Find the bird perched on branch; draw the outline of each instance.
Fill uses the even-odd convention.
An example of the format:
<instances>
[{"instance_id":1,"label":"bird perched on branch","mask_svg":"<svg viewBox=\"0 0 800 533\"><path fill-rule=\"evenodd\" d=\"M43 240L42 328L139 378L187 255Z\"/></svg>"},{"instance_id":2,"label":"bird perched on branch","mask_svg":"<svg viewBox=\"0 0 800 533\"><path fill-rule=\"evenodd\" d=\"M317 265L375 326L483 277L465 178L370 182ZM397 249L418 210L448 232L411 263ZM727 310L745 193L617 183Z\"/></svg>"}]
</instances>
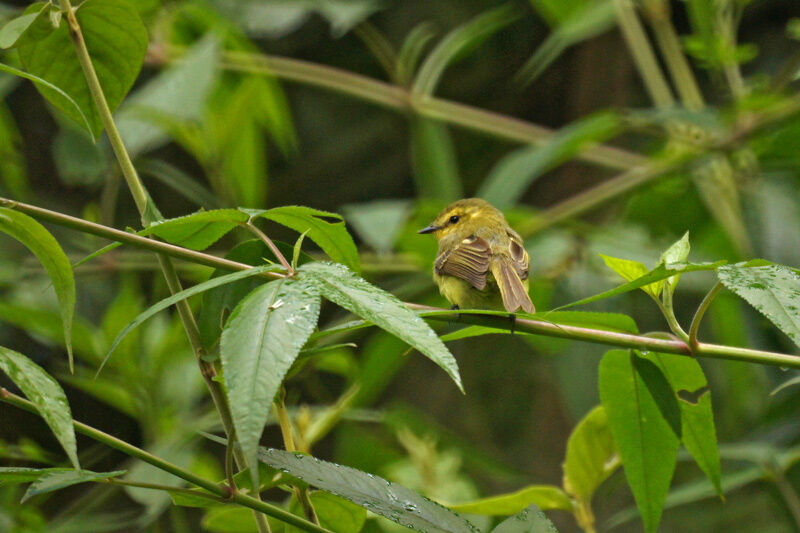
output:
<instances>
[{"instance_id":1,"label":"bird perched on branch","mask_svg":"<svg viewBox=\"0 0 800 533\"><path fill-rule=\"evenodd\" d=\"M529 256L524 248L522 239L509 225L500 211L484 200L477 198L458 200L444 209L429 226L418 231L423 234L432 233L439 242L438 252L434 265L433 277L443 296L456 308L475 308L516 311L520 308L530 313L536 312L528 293L529 281Z\"/></svg>"}]
</instances>

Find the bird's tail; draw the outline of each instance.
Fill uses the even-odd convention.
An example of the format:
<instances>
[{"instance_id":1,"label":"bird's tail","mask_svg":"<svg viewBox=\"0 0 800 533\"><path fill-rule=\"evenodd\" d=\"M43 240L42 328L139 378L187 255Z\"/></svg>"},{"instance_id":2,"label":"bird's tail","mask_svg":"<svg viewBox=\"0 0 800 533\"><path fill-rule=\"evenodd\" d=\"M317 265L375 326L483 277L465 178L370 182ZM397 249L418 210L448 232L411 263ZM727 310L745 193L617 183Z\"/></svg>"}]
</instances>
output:
<instances>
[{"instance_id":1,"label":"bird's tail","mask_svg":"<svg viewBox=\"0 0 800 533\"><path fill-rule=\"evenodd\" d=\"M491 270L493 275L499 287L505 309L510 312L515 312L520 308L529 313L535 313L535 308L525 286L513 266L507 258L501 256L496 258L492 261Z\"/></svg>"}]
</instances>

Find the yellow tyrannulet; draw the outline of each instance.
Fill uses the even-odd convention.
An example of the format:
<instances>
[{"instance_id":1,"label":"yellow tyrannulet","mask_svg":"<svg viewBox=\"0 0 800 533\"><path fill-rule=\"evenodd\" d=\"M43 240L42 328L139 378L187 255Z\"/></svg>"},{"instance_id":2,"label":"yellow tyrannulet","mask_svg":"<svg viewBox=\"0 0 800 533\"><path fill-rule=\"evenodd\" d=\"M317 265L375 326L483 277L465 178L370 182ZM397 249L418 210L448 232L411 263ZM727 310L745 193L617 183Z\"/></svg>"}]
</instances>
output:
<instances>
[{"instance_id":1,"label":"yellow tyrannulet","mask_svg":"<svg viewBox=\"0 0 800 533\"><path fill-rule=\"evenodd\" d=\"M476 308L504 310L514 312L521 308L530 313L536 312L528 294L529 280L529 256L524 248L522 239L508 224L500 211L482 199L472 198L458 201L445 208L430 225L420 230L419 233L432 233L439 242L438 254L434 264L434 279L444 297L456 308Z\"/></svg>"}]
</instances>

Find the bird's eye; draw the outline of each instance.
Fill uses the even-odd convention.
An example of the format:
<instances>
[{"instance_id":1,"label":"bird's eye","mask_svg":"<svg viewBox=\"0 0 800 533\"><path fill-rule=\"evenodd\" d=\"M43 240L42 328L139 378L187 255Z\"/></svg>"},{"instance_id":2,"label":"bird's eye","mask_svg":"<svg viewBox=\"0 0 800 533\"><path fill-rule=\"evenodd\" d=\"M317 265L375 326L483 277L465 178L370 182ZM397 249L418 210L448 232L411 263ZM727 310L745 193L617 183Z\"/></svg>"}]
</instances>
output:
<instances>
[{"instance_id":1,"label":"bird's eye","mask_svg":"<svg viewBox=\"0 0 800 533\"><path fill-rule=\"evenodd\" d=\"M461 218L457 215L454 215L450 217L449 221L452 225L453 224L457 223L460 219Z\"/></svg>"}]
</instances>

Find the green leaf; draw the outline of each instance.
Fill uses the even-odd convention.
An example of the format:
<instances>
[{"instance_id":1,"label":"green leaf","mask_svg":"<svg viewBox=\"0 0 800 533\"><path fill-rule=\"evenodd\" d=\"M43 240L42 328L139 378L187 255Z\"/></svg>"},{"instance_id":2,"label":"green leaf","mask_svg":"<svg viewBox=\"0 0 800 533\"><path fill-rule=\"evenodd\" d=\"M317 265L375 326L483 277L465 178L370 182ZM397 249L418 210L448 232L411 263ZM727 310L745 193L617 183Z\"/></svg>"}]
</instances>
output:
<instances>
[{"instance_id":1,"label":"green leaf","mask_svg":"<svg viewBox=\"0 0 800 533\"><path fill-rule=\"evenodd\" d=\"M357 248L346 228L344 221L340 215L301 206L285 206L263 211L257 211L249 214L268 219L288 227L300 233L304 233L320 247L332 260L344 264L356 272L360 270L360 263ZM329 218L335 219L335 222L328 221Z\"/></svg>"},{"instance_id":2,"label":"green leaf","mask_svg":"<svg viewBox=\"0 0 800 533\"><path fill-rule=\"evenodd\" d=\"M514 492L493 496L472 501L448 506L451 510L459 513L485 515L510 515L518 513L533 504L542 509L560 509L572 512L573 506L569 497L561 488L551 485L532 485Z\"/></svg>"},{"instance_id":3,"label":"green leaf","mask_svg":"<svg viewBox=\"0 0 800 533\"><path fill-rule=\"evenodd\" d=\"M7 49L13 47L21 37L40 16L45 16L49 6L47 3L38 3L30 5L24 14L7 22L0 30L0 48Z\"/></svg>"},{"instance_id":4,"label":"green leaf","mask_svg":"<svg viewBox=\"0 0 800 533\"><path fill-rule=\"evenodd\" d=\"M201 489L192 489L192 492L182 491L167 491L174 505L185 507L204 508L215 506L220 503L219 497Z\"/></svg>"},{"instance_id":5,"label":"green leaf","mask_svg":"<svg viewBox=\"0 0 800 533\"><path fill-rule=\"evenodd\" d=\"M642 262L612 257L602 254L600 254L606 265L622 277L628 281L633 281L645 275L649 272L647 268ZM663 288L663 282L658 282L641 287L645 292L654 298L658 299Z\"/></svg>"},{"instance_id":6,"label":"green leaf","mask_svg":"<svg viewBox=\"0 0 800 533\"><path fill-rule=\"evenodd\" d=\"M537 49L534 54L519 71L517 78L521 84L526 85L531 83L560 55L569 47L582 41L591 38L604 32L613 27L615 23L615 14L613 2L598 2L589 0L581 2L564 2L560 0L535 0L534 5L555 29Z\"/></svg>"},{"instance_id":7,"label":"green leaf","mask_svg":"<svg viewBox=\"0 0 800 533\"><path fill-rule=\"evenodd\" d=\"M620 119L616 114L605 112L591 115L561 129L551 138L543 143L518 149L503 157L493 168L480 187L477 196L487 200L499 209L505 209L515 205L531 184L545 173L575 156L577 154L599 142L604 142L619 133L621 128Z\"/></svg>"},{"instance_id":8,"label":"green leaf","mask_svg":"<svg viewBox=\"0 0 800 533\"><path fill-rule=\"evenodd\" d=\"M647 532L656 532L675 466L679 442L673 431L661 415L658 407L643 381L635 371L633 364L633 353L625 350L611 350L602 358L599 369L599 386L600 396L617 449L622 459L625 474L638 506Z\"/></svg>"},{"instance_id":9,"label":"green leaf","mask_svg":"<svg viewBox=\"0 0 800 533\"><path fill-rule=\"evenodd\" d=\"M493 529L491 533L557 533L556 528L536 505L531 505L530 507L522 511L516 515L505 520Z\"/></svg>"},{"instance_id":10,"label":"green leaf","mask_svg":"<svg viewBox=\"0 0 800 533\"><path fill-rule=\"evenodd\" d=\"M97 372L98 375L118 345L125 337L129 333L139 325L154 315L180 301L195 295L223 285L271 271L277 270L281 267L274 265L266 265L264 266L256 267L246 270L212 278L207 281L176 293L160 301L143 312L131 322L117 335Z\"/></svg>"},{"instance_id":11,"label":"green leaf","mask_svg":"<svg viewBox=\"0 0 800 533\"><path fill-rule=\"evenodd\" d=\"M800 346L800 276L794 269L781 265L747 267L739 265L722 266L718 271L718 276L721 282L730 290L745 300L794 341L796 345Z\"/></svg>"},{"instance_id":12,"label":"green leaf","mask_svg":"<svg viewBox=\"0 0 800 533\"><path fill-rule=\"evenodd\" d=\"M393 295L370 284L343 266L330 263L317 262L302 266L300 270L309 276L318 287L323 296L340 306L396 336L421 352L446 371L459 387L463 391L456 360L431 328L418 316Z\"/></svg>"},{"instance_id":13,"label":"green leaf","mask_svg":"<svg viewBox=\"0 0 800 533\"><path fill-rule=\"evenodd\" d=\"M64 337L68 354L70 370L73 366L71 332L75 302L75 283L70 262L53 236L40 224L32 218L22 213L9 209L0 207L0 230L24 244L39 260L49 275L54 287L58 299L63 325Z\"/></svg>"},{"instance_id":14,"label":"green leaf","mask_svg":"<svg viewBox=\"0 0 800 533\"><path fill-rule=\"evenodd\" d=\"M118 471L98 473L86 470L71 470L63 472L50 472L40 477L30 485L20 503L23 503L32 497L37 495L54 491L73 485L85 482L100 480L119 476L125 474L127 471Z\"/></svg>"},{"instance_id":15,"label":"green leaf","mask_svg":"<svg viewBox=\"0 0 800 533\"><path fill-rule=\"evenodd\" d=\"M63 90L45 79L7 65L0 63L0 72L5 72L28 80L32 82L36 85L40 92L51 91L59 96L72 107L74 114L78 116L81 120L75 119L80 125L86 127L91 134L91 126L89 120L80 105L68 94Z\"/></svg>"},{"instance_id":16,"label":"green leaf","mask_svg":"<svg viewBox=\"0 0 800 533\"><path fill-rule=\"evenodd\" d=\"M633 356L633 365L638 375L644 383L657 406L661 415L673 431L676 437L680 439L682 435L681 420L681 413L678 404L677 398L670 385L662 373L659 367L652 362L637 355Z\"/></svg>"},{"instance_id":17,"label":"green leaf","mask_svg":"<svg viewBox=\"0 0 800 533\"><path fill-rule=\"evenodd\" d=\"M373 475L349 467L328 462L300 453L292 453L281 450L262 448L258 458L274 468L282 470L320 489L346 499L375 513L409 528L430 533L474 533L474 526L453 512L409 489Z\"/></svg>"},{"instance_id":18,"label":"green leaf","mask_svg":"<svg viewBox=\"0 0 800 533\"><path fill-rule=\"evenodd\" d=\"M0 346L0 368L17 386L36 407L39 413L51 429L65 451L75 469L80 469L78 458L72 417L67 399L59 384L40 367L23 355L7 348Z\"/></svg>"},{"instance_id":19,"label":"green leaf","mask_svg":"<svg viewBox=\"0 0 800 533\"><path fill-rule=\"evenodd\" d=\"M411 158L413 166L416 189L419 197L433 199L446 203L457 200L463 196L456 151L450 131L446 125L430 119L416 117L411 119L410 128Z\"/></svg>"},{"instance_id":20,"label":"green leaf","mask_svg":"<svg viewBox=\"0 0 800 533\"><path fill-rule=\"evenodd\" d=\"M670 246L660 257L660 264L685 263L688 259L690 250L689 235L688 230L681 238ZM676 275L666 279L664 286L670 293L673 293L681 275Z\"/></svg>"},{"instance_id":21,"label":"green leaf","mask_svg":"<svg viewBox=\"0 0 800 533\"><path fill-rule=\"evenodd\" d=\"M348 221L361 239L378 253L387 253L392 250L411 213L411 203L406 200L378 200L359 204L351 204L341 207Z\"/></svg>"},{"instance_id":22,"label":"green leaf","mask_svg":"<svg viewBox=\"0 0 800 533\"><path fill-rule=\"evenodd\" d=\"M138 76L147 48L147 32L133 4L127 0L87 0L75 11L86 45L109 107L112 112L116 109ZM96 139L104 127L91 95L75 50L69 35L68 24L63 20L59 27L45 34L37 32L28 32L17 42L20 59L26 71L47 81L63 90L76 102L88 119L89 130ZM63 95L49 88L37 86L44 97L69 117L80 123L85 119Z\"/></svg>"},{"instance_id":23,"label":"green leaf","mask_svg":"<svg viewBox=\"0 0 800 533\"><path fill-rule=\"evenodd\" d=\"M322 527L338 533L359 533L366 522L366 509L327 492L313 491L309 495L312 505ZM303 510L297 499L293 497L290 507L290 511L299 516L303 516ZM284 533L299 533L303 531L286 523L284 527Z\"/></svg>"},{"instance_id":24,"label":"green leaf","mask_svg":"<svg viewBox=\"0 0 800 533\"><path fill-rule=\"evenodd\" d=\"M187 199L201 207L208 208L218 208L221 204L218 197L194 178L176 166L159 159L150 159L141 157L136 159L136 167L141 175L148 175L174 190Z\"/></svg>"},{"instance_id":25,"label":"green leaf","mask_svg":"<svg viewBox=\"0 0 800 533\"><path fill-rule=\"evenodd\" d=\"M620 461L608 423L605 409L601 406L597 406L588 413L578 424L571 433L567 443L566 457L563 465L564 473L563 483L565 491L573 496L588 507L596 490L620 465Z\"/></svg>"},{"instance_id":26,"label":"green leaf","mask_svg":"<svg viewBox=\"0 0 800 533\"><path fill-rule=\"evenodd\" d=\"M173 121L201 120L209 96L218 77L217 65L219 53L219 44L214 34L210 33L182 55L179 61L162 70L145 85L127 98L118 111L115 117L120 134L125 142L125 146L132 157L162 146L169 140L169 136L156 118L162 114L168 115Z\"/></svg>"},{"instance_id":27,"label":"green leaf","mask_svg":"<svg viewBox=\"0 0 800 533\"><path fill-rule=\"evenodd\" d=\"M279 279L255 289L235 308L222 334L220 342L220 353L229 403L237 438L246 457L250 459L249 467L254 464L260 438L267 420L270 407L284 377L317 324L320 307L320 297L317 287L305 280Z\"/></svg>"},{"instance_id":28,"label":"green leaf","mask_svg":"<svg viewBox=\"0 0 800 533\"><path fill-rule=\"evenodd\" d=\"M690 272L716 270L727 262L723 260L710 263L679 263L666 265L662 263L652 270L628 283L619 286L615 288L581 300L562 306L556 309L562 309L579 305L583 305L600 300L628 292L661 281L674 275Z\"/></svg>"},{"instance_id":29,"label":"green leaf","mask_svg":"<svg viewBox=\"0 0 800 533\"><path fill-rule=\"evenodd\" d=\"M31 482L36 480L46 474L56 472L73 472L73 469L59 468L53 468L41 469L21 467L0 467L0 486L10 485Z\"/></svg>"},{"instance_id":30,"label":"green leaf","mask_svg":"<svg viewBox=\"0 0 800 533\"><path fill-rule=\"evenodd\" d=\"M248 220L248 215L236 209L219 209L208 211L201 210L186 216L158 221L154 223L140 234L145 235L153 234L173 244L195 250L204 250L216 242L234 228Z\"/></svg>"},{"instance_id":31,"label":"green leaf","mask_svg":"<svg viewBox=\"0 0 800 533\"><path fill-rule=\"evenodd\" d=\"M641 356L657 365L668 382L677 400L680 411L683 444L709 479L719 494L721 494L721 467L710 394L706 378L698 361L694 358L651 352Z\"/></svg>"},{"instance_id":32,"label":"green leaf","mask_svg":"<svg viewBox=\"0 0 800 533\"><path fill-rule=\"evenodd\" d=\"M433 94L445 69L455 61L466 56L474 49L499 30L505 27L518 18L519 14L518 10L509 4L488 11L476 17L467 23L450 32L434 49L425 60L421 66L412 88L412 93L417 95L428 96Z\"/></svg>"}]
</instances>

